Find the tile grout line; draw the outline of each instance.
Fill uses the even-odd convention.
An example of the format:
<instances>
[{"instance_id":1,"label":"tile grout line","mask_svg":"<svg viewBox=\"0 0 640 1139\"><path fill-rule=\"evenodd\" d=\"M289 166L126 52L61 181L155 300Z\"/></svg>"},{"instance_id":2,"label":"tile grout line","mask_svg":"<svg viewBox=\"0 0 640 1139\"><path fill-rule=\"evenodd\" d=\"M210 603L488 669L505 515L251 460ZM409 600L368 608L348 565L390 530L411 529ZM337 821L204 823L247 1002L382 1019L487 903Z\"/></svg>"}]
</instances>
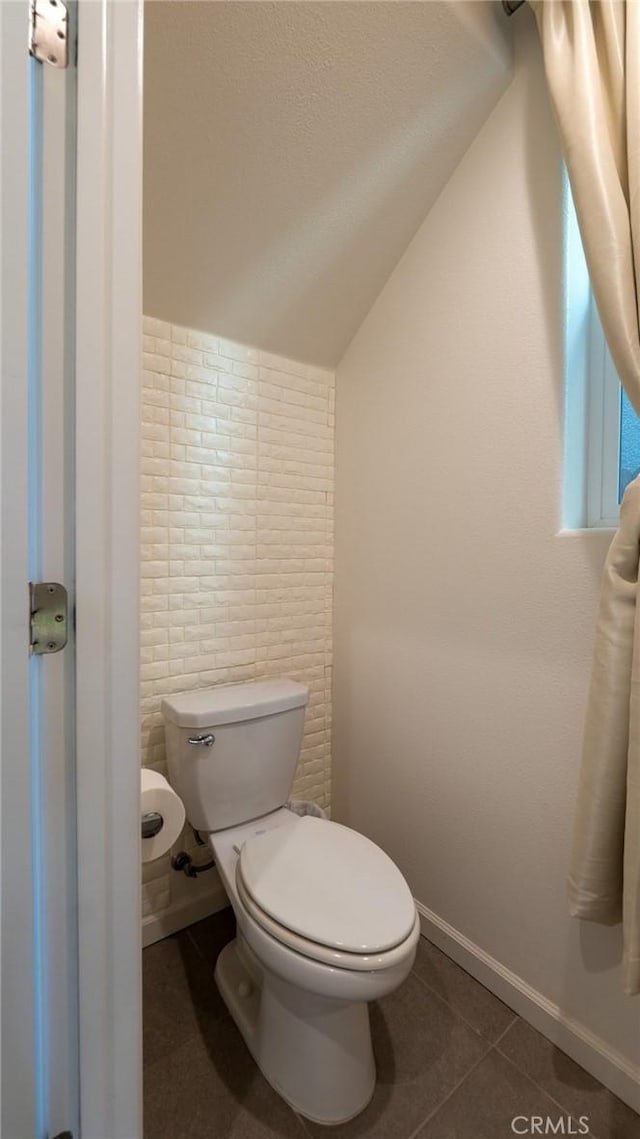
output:
<instances>
[{"instance_id":1,"label":"tile grout line","mask_svg":"<svg viewBox=\"0 0 640 1139\"><path fill-rule=\"evenodd\" d=\"M491 1041L470 1021L453 1005L448 1001L436 990L425 981L416 971L412 969L411 973L429 993L439 1000L443 1004L461 1021L490 1046L494 1045L497 1041ZM513 1025L518 1018L517 1014L513 1012L513 1019L505 1029L499 1035L498 1040L501 1040L506 1033Z\"/></svg>"},{"instance_id":2,"label":"tile grout line","mask_svg":"<svg viewBox=\"0 0 640 1139\"><path fill-rule=\"evenodd\" d=\"M562 1113L571 1117L573 1114L571 1110L564 1105L553 1095L528 1073L523 1070L518 1064L496 1047L496 1050L501 1058L505 1060L513 1069L523 1076L539 1091L559 1108ZM588 1139L598 1139L598 1137L590 1128ZM604 1085L601 1085L605 1091Z\"/></svg>"},{"instance_id":3,"label":"tile grout line","mask_svg":"<svg viewBox=\"0 0 640 1139\"><path fill-rule=\"evenodd\" d=\"M518 1014L514 1013L513 1019L499 1035L493 1043L492 1047L496 1048L503 1041L506 1036L516 1023L521 1019Z\"/></svg>"},{"instance_id":4,"label":"tile grout line","mask_svg":"<svg viewBox=\"0 0 640 1139\"><path fill-rule=\"evenodd\" d=\"M515 1014L513 1019L494 1042L488 1045L487 1049L477 1060L458 1083L451 1090L444 1098L420 1123L406 1139L415 1139L422 1129L427 1126L446 1104L461 1088L479 1066L494 1052L509 1064L518 1074L526 1079L565 1115L571 1116L572 1112L508 1057L498 1047L512 1027L520 1018ZM591 1139L599 1139L590 1129L589 1135ZM437 996L439 995L424 982L426 988Z\"/></svg>"},{"instance_id":5,"label":"tile grout line","mask_svg":"<svg viewBox=\"0 0 640 1139\"><path fill-rule=\"evenodd\" d=\"M486 1050L473 1064L465 1074L451 1089L447 1094L421 1121L418 1125L405 1139L414 1139L419 1133L438 1113L446 1104L460 1089L476 1069L482 1064L493 1049L489 1044Z\"/></svg>"},{"instance_id":6,"label":"tile grout line","mask_svg":"<svg viewBox=\"0 0 640 1139\"><path fill-rule=\"evenodd\" d=\"M415 1139L421 1129L427 1126L446 1104L461 1088L479 1066L494 1052L507 1062L518 1074L526 1079L539 1091L552 1102L566 1115L571 1115L571 1113L526 1073L501 1052L497 1046L515 1022L515 1019L493 1044L488 1046L486 1051L473 1065L465 1075L446 1096L425 1118L413 1132L406 1139ZM596 1135L590 1132L589 1139L599 1139Z\"/></svg>"},{"instance_id":7,"label":"tile grout line","mask_svg":"<svg viewBox=\"0 0 640 1139\"><path fill-rule=\"evenodd\" d=\"M493 1051L521 1076L525 1079L551 1102L565 1115L572 1117L572 1111L563 1104L528 1073L501 1051L499 1046L515 1022L520 1018L516 1015L511 1023L492 1044L488 1047L486 1051L437 1107L433 1109L417 1128L406 1139L414 1139L421 1129L427 1125L448 1101L462 1086L480 1064L482 1064ZM597 1135L590 1128L589 1139L598 1139Z\"/></svg>"},{"instance_id":8,"label":"tile grout line","mask_svg":"<svg viewBox=\"0 0 640 1139\"><path fill-rule=\"evenodd\" d=\"M499 1046L516 1023L523 1018L514 1012L512 1020L494 1041L492 1041L488 1051L496 1050L500 1056L508 1062L519 1074L523 1076L562 1111L566 1115L572 1115L571 1110L553 1095L527 1072L501 1050ZM433 988L413 969L412 972L425 988L449 1008L456 1016L473 1030L477 1035L486 1040L475 1026L469 1021L452 1005ZM590 1139L599 1139L594 1133L590 1133ZM414 1139L411 1135L408 1139ZM605 1091L604 1085L601 1085Z\"/></svg>"}]
</instances>

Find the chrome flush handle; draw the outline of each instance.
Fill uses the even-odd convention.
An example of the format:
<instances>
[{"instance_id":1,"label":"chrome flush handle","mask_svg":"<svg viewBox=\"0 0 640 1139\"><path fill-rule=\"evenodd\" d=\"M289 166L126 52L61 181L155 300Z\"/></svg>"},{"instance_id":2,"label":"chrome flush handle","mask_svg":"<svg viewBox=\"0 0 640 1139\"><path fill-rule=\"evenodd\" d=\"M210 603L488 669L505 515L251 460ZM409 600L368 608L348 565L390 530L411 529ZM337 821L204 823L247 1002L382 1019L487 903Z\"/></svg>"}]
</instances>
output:
<instances>
[{"instance_id":1,"label":"chrome flush handle","mask_svg":"<svg viewBox=\"0 0 640 1139\"><path fill-rule=\"evenodd\" d=\"M215 736L212 734L205 734L207 735L199 736L189 737L187 741L189 745L212 747L215 741Z\"/></svg>"}]
</instances>

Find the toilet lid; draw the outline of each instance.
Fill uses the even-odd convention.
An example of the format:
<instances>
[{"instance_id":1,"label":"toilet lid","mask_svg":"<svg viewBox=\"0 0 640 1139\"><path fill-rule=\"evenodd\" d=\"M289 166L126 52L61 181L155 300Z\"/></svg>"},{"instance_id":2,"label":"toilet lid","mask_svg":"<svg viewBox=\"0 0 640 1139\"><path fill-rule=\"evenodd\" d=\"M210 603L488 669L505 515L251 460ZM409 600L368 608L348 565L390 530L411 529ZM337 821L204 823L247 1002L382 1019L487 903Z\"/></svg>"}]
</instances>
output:
<instances>
[{"instance_id":1,"label":"toilet lid","mask_svg":"<svg viewBox=\"0 0 640 1139\"><path fill-rule=\"evenodd\" d=\"M306 815L294 825L274 829L250 838L241 849L238 869L247 893L263 911L281 925L311 941L345 951L360 954L379 953L398 945L408 937L415 923L415 908L412 896L400 871L384 852L364 836L342 825Z\"/></svg>"}]
</instances>

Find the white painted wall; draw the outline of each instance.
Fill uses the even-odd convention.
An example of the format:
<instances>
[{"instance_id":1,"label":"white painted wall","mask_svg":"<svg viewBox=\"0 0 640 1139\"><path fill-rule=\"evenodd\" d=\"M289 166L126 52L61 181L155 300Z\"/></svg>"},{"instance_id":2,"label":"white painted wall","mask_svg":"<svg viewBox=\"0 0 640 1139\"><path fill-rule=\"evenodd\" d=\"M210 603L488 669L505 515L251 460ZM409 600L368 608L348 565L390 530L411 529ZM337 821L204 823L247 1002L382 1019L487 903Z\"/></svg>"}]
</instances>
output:
<instances>
[{"instance_id":1,"label":"white painted wall","mask_svg":"<svg viewBox=\"0 0 640 1139\"><path fill-rule=\"evenodd\" d=\"M514 80L458 167L355 337L337 372L337 482L335 627L334 816L373 836L399 862L419 902L531 988L594 1035L593 1043L621 1069L640 1063L639 1004L621 995L619 930L577 924L566 916L565 881L600 571L610 533L560 533L563 387L561 163L532 16L524 8L517 16Z\"/></svg>"}]
</instances>

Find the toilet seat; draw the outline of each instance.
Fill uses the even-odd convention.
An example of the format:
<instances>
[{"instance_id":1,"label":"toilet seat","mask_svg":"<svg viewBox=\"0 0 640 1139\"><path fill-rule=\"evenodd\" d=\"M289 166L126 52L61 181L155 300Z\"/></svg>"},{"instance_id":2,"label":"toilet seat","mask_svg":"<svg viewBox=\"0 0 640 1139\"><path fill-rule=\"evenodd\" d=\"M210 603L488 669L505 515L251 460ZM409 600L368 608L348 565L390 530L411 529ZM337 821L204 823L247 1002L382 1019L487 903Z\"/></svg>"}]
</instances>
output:
<instances>
[{"instance_id":1,"label":"toilet seat","mask_svg":"<svg viewBox=\"0 0 640 1139\"><path fill-rule=\"evenodd\" d=\"M236 884L240 898L253 919L280 942L313 959L344 968L367 970L384 968L401 959L416 926L416 911L411 893L400 871L384 852L364 836L342 825L308 816L291 825L255 834L242 846L236 868Z\"/></svg>"},{"instance_id":2,"label":"toilet seat","mask_svg":"<svg viewBox=\"0 0 640 1139\"><path fill-rule=\"evenodd\" d=\"M260 928L285 947L313 961L335 968L365 973L378 972L391 969L402 964L417 942L420 930L419 915L415 913L414 923L408 938L390 950L367 955L337 950L302 937L274 920L254 902L248 894L242 880L238 865L236 876L236 887L239 898L247 913Z\"/></svg>"}]
</instances>

